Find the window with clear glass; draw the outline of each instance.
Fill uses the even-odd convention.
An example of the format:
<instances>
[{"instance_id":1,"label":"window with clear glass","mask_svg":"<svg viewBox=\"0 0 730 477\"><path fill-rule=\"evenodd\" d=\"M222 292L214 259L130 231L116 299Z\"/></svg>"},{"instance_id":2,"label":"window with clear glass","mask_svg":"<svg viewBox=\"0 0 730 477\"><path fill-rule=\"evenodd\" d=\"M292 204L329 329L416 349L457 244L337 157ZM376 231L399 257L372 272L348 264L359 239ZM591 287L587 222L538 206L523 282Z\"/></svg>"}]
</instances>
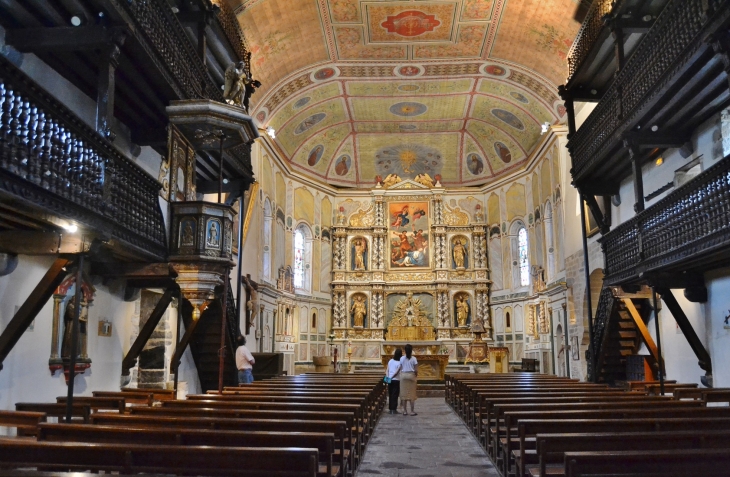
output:
<instances>
[{"instance_id":1,"label":"window with clear glass","mask_svg":"<svg viewBox=\"0 0 730 477\"><path fill-rule=\"evenodd\" d=\"M300 230L296 230L294 238L294 288L304 288L304 251L305 243L303 234Z\"/></svg>"},{"instance_id":2,"label":"window with clear glass","mask_svg":"<svg viewBox=\"0 0 730 477\"><path fill-rule=\"evenodd\" d=\"M520 269L520 286L529 286L529 266L527 242L527 233L525 228L521 228L518 232L519 263Z\"/></svg>"}]
</instances>

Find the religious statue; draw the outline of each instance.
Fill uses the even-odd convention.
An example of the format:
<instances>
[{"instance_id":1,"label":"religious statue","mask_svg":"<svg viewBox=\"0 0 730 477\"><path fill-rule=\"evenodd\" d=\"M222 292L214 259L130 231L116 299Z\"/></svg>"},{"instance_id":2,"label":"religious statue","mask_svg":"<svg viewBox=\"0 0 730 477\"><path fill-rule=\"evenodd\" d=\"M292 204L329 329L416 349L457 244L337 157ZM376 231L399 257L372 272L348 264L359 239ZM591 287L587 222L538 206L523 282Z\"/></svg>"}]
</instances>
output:
<instances>
[{"instance_id":1,"label":"religious statue","mask_svg":"<svg viewBox=\"0 0 730 477\"><path fill-rule=\"evenodd\" d=\"M457 238L454 242L453 249L453 257L455 265L457 269L463 268L465 267L466 247L465 249L466 239Z\"/></svg>"},{"instance_id":2,"label":"religious statue","mask_svg":"<svg viewBox=\"0 0 730 477\"><path fill-rule=\"evenodd\" d=\"M465 328L469 313L469 306L464 293L458 297L456 304L456 310L458 326Z\"/></svg>"},{"instance_id":3,"label":"religious statue","mask_svg":"<svg viewBox=\"0 0 730 477\"><path fill-rule=\"evenodd\" d=\"M261 86L260 82L249 77L245 70L245 65L242 60L237 63L231 63L225 72L225 82L223 96L227 103L239 106L243 108L248 112L249 101L250 97L255 91L255 89Z\"/></svg>"},{"instance_id":4,"label":"religious statue","mask_svg":"<svg viewBox=\"0 0 730 477\"><path fill-rule=\"evenodd\" d=\"M190 220L184 221L182 237L181 244L183 246L189 246L194 245L194 233L192 225Z\"/></svg>"},{"instance_id":5,"label":"religious statue","mask_svg":"<svg viewBox=\"0 0 730 477\"><path fill-rule=\"evenodd\" d=\"M344 212L344 207L340 207L337 214L336 219L336 224L340 226L346 225L345 224L346 218Z\"/></svg>"},{"instance_id":6,"label":"religious statue","mask_svg":"<svg viewBox=\"0 0 730 477\"><path fill-rule=\"evenodd\" d=\"M430 188L434 187L434 180L426 173L421 173L423 174L418 174L414 179L414 181L420 184Z\"/></svg>"},{"instance_id":7,"label":"religious statue","mask_svg":"<svg viewBox=\"0 0 730 477\"><path fill-rule=\"evenodd\" d=\"M75 299L72 297L67 304L64 315L64 331L61 352L62 359L70 359L71 355L71 350L73 335L73 322L76 311L75 308ZM81 312L79 316L79 332L76 351L77 356L84 356L85 352L85 345L87 337L88 311L88 307L86 301L82 299L81 306Z\"/></svg>"},{"instance_id":8,"label":"religious statue","mask_svg":"<svg viewBox=\"0 0 730 477\"><path fill-rule=\"evenodd\" d=\"M216 222L211 222L209 226L208 234L207 238L206 245L210 247L219 247L219 235L220 237L219 224Z\"/></svg>"},{"instance_id":9,"label":"religious statue","mask_svg":"<svg viewBox=\"0 0 730 477\"><path fill-rule=\"evenodd\" d=\"M391 173L386 176L382 183L383 187L388 188L396 184L401 182L402 180L397 174L393 173Z\"/></svg>"},{"instance_id":10,"label":"religious statue","mask_svg":"<svg viewBox=\"0 0 730 477\"><path fill-rule=\"evenodd\" d=\"M354 259L354 270L366 270L364 255L366 251L367 244L364 239L356 239L354 242L354 252L355 250Z\"/></svg>"},{"instance_id":11,"label":"religious statue","mask_svg":"<svg viewBox=\"0 0 730 477\"><path fill-rule=\"evenodd\" d=\"M484 223L485 221L485 217L480 204L477 204L476 207L475 211L474 218L475 223Z\"/></svg>"},{"instance_id":12,"label":"religious statue","mask_svg":"<svg viewBox=\"0 0 730 477\"><path fill-rule=\"evenodd\" d=\"M350 311L353 316L354 327L364 327L364 321L367 311L363 295L357 295L354 299L353 303L351 307Z\"/></svg>"}]
</instances>

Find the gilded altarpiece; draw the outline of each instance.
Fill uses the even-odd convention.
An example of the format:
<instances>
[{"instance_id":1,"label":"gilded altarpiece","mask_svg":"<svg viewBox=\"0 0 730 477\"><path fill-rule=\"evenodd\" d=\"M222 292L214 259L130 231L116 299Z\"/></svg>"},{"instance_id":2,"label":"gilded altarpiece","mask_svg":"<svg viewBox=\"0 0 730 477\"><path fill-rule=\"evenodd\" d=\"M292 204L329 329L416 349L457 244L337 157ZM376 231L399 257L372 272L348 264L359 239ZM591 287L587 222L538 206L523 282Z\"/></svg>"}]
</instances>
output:
<instances>
[{"instance_id":1,"label":"gilded altarpiece","mask_svg":"<svg viewBox=\"0 0 730 477\"><path fill-rule=\"evenodd\" d=\"M488 343L492 342L489 302L490 283L485 240L485 223L483 197L475 191L474 196L404 179L396 184L341 196L337 202L332 247L333 331L335 344L344 350L350 345L353 365L377 364L396 348L411 342L422 359L454 363L464 362L474 335L472 330L475 323L482 323L485 331L482 337Z\"/></svg>"}]
</instances>

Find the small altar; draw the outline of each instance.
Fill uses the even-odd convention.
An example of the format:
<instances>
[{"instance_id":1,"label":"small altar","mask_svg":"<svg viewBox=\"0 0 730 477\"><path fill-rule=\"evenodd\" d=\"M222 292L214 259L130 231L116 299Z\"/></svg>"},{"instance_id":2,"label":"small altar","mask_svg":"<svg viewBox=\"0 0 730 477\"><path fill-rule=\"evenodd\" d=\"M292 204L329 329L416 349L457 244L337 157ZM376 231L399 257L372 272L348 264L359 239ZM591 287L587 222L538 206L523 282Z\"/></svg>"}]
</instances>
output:
<instances>
[{"instance_id":1,"label":"small altar","mask_svg":"<svg viewBox=\"0 0 730 477\"><path fill-rule=\"evenodd\" d=\"M445 378L445 370L449 360L449 356L446 354L420 354L414 353L413 356L418 360L418 380L436 380L443 381ZM387 364L393 356L393 352L381 355L381 361L384 367L387 368ZM415 351L416 346L414 346Z\"/></svg>"}]
</instances>

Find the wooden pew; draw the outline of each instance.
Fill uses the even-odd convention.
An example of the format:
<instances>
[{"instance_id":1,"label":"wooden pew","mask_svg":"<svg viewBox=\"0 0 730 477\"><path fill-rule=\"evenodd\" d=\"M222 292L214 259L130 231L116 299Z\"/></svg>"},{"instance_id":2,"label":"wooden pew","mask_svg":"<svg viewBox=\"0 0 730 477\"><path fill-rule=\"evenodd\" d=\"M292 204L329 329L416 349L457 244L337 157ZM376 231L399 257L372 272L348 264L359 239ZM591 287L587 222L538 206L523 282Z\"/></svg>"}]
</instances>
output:
<instances>
[{"instance_id":1,"label":"wooden pew","mask_svg":"<svg viewBox=\"0 0 730 477\"><path fill-rule=\"evenodd\" d=\"M536 439L537 451L536 456L538 465L530 471L517 475L528 475L534 477L547 475L548 464L560 464L551 468L550 475L555 476L562 475L556 471L563 470L564 456L566 452L641 450L645 452L666 449L721 448L730 449L730 430L716 430L704 431L700 429L675 432L633 432L537 434Z\"/></svg>"},{"instance_id":2,"label":"wooden pew","mask_svg":"<svg viewBox=\"0 0 730 477\"><path fill-rule=\"evenodd\" d=\"M154 401L161 401L172 400L176 399L175 391L173 390L162 389L152 388L139 388L123 387L120 392L127 393L125 392L140 394L152 393Z\"/></svg>"},{"instance_id":3,"label":"wooden pew","mask_svg":"<svg viewBox=\"0 0 730 477\"><path fill-rule=\"evenodd\" d=\"M523 473L527 472L527 467L537 461L536 436L544 435L574 433L593 434L622 432L631 433L700 431L726 431L730 426L730 417L708 417L688 419L684 418L659 418L603 419L522 419L519 424L520 445L522 461L526 463ZM562 459L560 459L560 471L562 471ZM529 462L526 457L530 457Z\"/></svg>"},{"instance_id":4,"label":"wooden pew","mask_svg":"<svg viewBox=\"0 0 730 477\"><path fill-rule=\"evenodd\" d=\"M660 384L660 381L656 380L651 380L649 381L626 381L622 383L622 387L627 390L645 390L646 385L653 384ZM664 383L667 384L676 384L676 380L665 380Z\"/></svg>"},{"instance_id":5,"label":"wooden pew","mask_svg":"<svg viewBox=\"0 0 730 477\"><path fill-rule=\"evenodd\" d=\"M350 458L350 449L357 442L353 437L354 417L352 413L346 412L300 411L259 410L253 409L232 409L198 408L143 407L135 407L130 409L130 415L177 417L196 417L242 419L270 419L313 420L342 421L342 428L334 429L335 437L339 443L335 453L341 461L341 468L346 468L346 463ZM94 413L91 420L94 421Z\"/></svg>"},{"instance_id":6,"label":"wooden pew","mask_svg":"<svg viewBox=\"0 0 730 477\"><path fill-rule=\"evenodd\" d=\"M564 460L566 477L574 477L610 475L627 475L636 476L645 475L671 477L727 475L728 468L730 468L730 449L692 449L680 450L675 449L646 452L640 451L574 452L566 452Z\"/></svg>"},{"instance_id":7,"label":"wooden pew","mask_svg":"<svg viewBox=\"0 0 730 477\"><path fill-rule=\"evenodd\" d=\"M664 392L667 394L672 395L674 390L679 389L694 389L699 387L696 383L682 383L666 384L665 382L664 388ZM661 384L647 384L645 388L649 394L654 395L661 395Z\"/></svg>"},{"instance_id":8,"label":"wooden pew","mask_svg":"<svg viewBox=\"0 0 730 477\"><path fill-rule=\"evenodd\" d=\"M558 404L504 405L495 406L497 417L495 418L496 432L494 433L493 444L497 463L501 464L505 476L509 473L513 459L512 449L520 449L520 443L518 435L518 424L520 419L537 419L563 416L570 417L577 415L585 418L600 417L610 418L625 415L629 417L649 417L656 415L690 416L694 413L707 411L700 402L667 400L663 401L647 400L643 401L617 402L601 402ZM724 414L730 417L730 408L724 413L716 413L720 415ZM503 415L503 421L499 419Z\"/></svg>"},{"instance_id":9,"label":"wooden pew","mask_svg":"<svg viewBox=\"0 0 730 477\"><path fill-rule=\"evenodd\" d=\"M43 413L48 417L56 417L59 421L66 418L67 408L66 404L52 403L29 403L15 403L16 411L22 411ZM85 423L89 422L89 417L91 413L91 409L90 405L82 403L74 403L72 406L72 419L75 418L81 420Z\"/></svg>"},{"instance_id":10,"label":"wooden pew","mask_svg":"<svg viewBox=\"0 0 730 477\"><path fill-rule=\"evenodd\" d=\"M356 445L357 456L361 456L364 448L365 435L363 406L359 404L352 404L317 402L280 402L256 401L226 401L204 400L185 400L183 401L167 401L162 403L162 407L192 408L197 407L239 409L254 409L287 411L288 410L319 411L325 412L330 411L352 412L355 417L355 427L353 435L353 440Z\"/></svg>"},{"instance_id":11,"label":"wooden pew","mask_svg":"<svg viewBox=\"0 0 730 477\"><path fill-rule=\"evenodd\" d=\"M105 409L116 410L120 412L125 412L126 406L126 402L124 398L110 397L100 397L76 396L73 399L74 404L78 403L81 404L89 405L92 411L99 409ZM56 398L57 402L65 405L68 397L62 396Z\"/></svg>"},{"instance_id":12,"label":"wooden pew","mask_svg":"<svg viewBox=\"0 0 730 477\"><path fill-rule=\"evenodd\" d=\"M333 433L313 432L232 431L228 430L188 429L148 429L118 426L51 424L43 424L39 426L38 441L100 443L120 443L147 445L190 446L261 447L285 447L318 448L320 467L318 471L319 477L339 477L342 467L339 463L333 464L334 447L335 437Z\"/></svg>"},{"instance_id":13,"label":"wooden pew","mask_svg":"<svg viewBox=\"0 0 730 477\"><path fill-rule=\"evenodd\" d=\"M361 457L356 452L357 446L353 445L348 454L344 445L349 444L347 437L349 435L345 420L297 419L275 419L181 416L168 416L98 413L91 415L91 424L98 425L128 427L140 429L200 429L246 431L299 432L332 432L339 441L338 448L334 455L342 456L343 462L349 456L349 469L355 469L356 459Z\"/></svg>"},{"instance_id":14,"label":"wooden pew","mask_svg":"<svg viewBox=\"0 0 730 477\"><path fill-rule=\"evenodd\" d=\"M37 428L39 424L46 421L46 414L41 412L8 411L0 411L0 427L15 428L17 436L35 436L37 432Z\"/></svg>"},{"instance_id":15,"label":"wooden pew","mask_svg":"<svg viewBox=\"0 0 730 477\"><path fill-rule=\"evenodd\" d=\"M105 397L120 398L125 399L126 404L131 404L152 406L155 401L153 392L147 391L137 391L133 392L129 391L125 392L101 391L93 391L91 396L98 397Z\"/></svg>"},{"instance_id":16,"label":"wooden pew","mask_svg":"<svg viewBox=\"0 0 730 477\"><path fill-rule=\"evenodd\" d=\"M316 477L318 468L318 450L313 448L265 448L186 446L81 443L73 442L42 442L3 437L0 441L0 465L4 467L20 468L27 467L51 467L70 470L118 472L129 474L139 472L155 472L212 476L244 476L285 475L293 477Z\"/></svg>"}]
</instances>

